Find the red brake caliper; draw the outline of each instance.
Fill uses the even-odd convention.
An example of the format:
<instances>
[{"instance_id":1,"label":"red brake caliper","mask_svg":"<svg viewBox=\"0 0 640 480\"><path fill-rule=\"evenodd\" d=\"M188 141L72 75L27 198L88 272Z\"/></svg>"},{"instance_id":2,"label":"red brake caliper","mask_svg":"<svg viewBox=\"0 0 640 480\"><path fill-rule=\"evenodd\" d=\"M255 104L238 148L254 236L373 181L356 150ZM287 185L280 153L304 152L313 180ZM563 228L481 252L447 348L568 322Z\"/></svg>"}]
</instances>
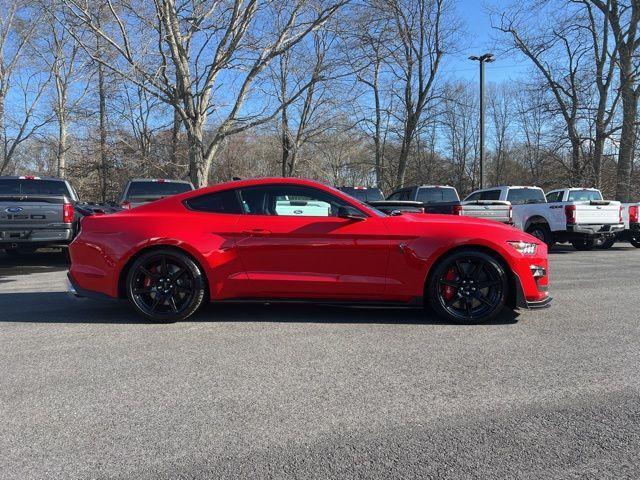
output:
<instances>
[{"instance_id":1,"label":"red brake caliper","mask_svg":"<svg viewBox=\"0 0 640 480\"><path fill-rule=\"evenodd\" d=\"M456 292L456 288L446 285L441 285L442 293L446 301L450 301L454 296ZM450 268L445 275L444 279L450 281L456 280L457 276L456 272L454 268Z\"/></svg>"}]
</instances>

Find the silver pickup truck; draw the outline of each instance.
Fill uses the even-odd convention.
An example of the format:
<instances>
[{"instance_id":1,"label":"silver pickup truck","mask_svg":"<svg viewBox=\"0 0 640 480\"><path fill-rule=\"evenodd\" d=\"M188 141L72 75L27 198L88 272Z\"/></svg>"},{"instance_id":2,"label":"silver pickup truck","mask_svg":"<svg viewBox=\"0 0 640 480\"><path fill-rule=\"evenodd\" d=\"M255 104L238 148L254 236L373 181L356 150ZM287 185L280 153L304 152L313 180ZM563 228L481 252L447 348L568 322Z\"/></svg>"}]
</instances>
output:
<instances>
[{"instance_id":1,"label":"silver pickup truck","mask_svg":"<svg viewBox=\"0 0 640 480\"><path fill-rule=\"evenodd\" d=\"M72 241L76 230L77 218L74 206L78 200L77 194L67 181L55 178L42 178L34 176L2 176L0 180L0 249L4 249L7 254L29 254L42 247L67 245Z\"/></svg>"}]
</instances>

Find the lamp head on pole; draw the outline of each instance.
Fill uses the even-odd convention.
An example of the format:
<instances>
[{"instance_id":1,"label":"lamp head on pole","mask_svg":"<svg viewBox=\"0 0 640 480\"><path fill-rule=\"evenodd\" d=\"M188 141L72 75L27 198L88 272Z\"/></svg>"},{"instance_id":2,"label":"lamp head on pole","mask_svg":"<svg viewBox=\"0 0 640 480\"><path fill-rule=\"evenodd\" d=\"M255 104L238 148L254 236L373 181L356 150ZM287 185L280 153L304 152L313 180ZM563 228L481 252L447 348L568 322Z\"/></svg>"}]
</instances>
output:
<instances>
[{"instance_id":1,"label":"lamp head on pole","mask_svg":"<svg viewBox=\"0 0 640 480\"><path fill-rule=\"evenodd\" d=\"M495 60L494 55L491 53L486 53L480 56L473 56L467 57L471 60L474 61L478 61L488 63L494 62Z\"/></svg>"}]
</instances>

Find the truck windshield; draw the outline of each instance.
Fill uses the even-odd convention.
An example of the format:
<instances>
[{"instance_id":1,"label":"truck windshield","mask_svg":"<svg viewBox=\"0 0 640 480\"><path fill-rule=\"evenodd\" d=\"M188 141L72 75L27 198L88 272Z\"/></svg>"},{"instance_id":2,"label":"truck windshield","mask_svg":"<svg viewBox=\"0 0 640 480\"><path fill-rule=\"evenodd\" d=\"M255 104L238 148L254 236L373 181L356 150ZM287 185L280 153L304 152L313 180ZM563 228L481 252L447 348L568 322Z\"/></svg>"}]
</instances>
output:
<instances>
[{"instance_id":1,"label":"truck windshield","mask_svg":"<svg viewBox=\"0 0 640 480\"><path fill-rule=\"evenodd\" d=\"M192 189L191 185L187 183L169 182L132 182L129 187L127 193L127 197L165 196L168 196L193 190Z\"/></svg>"},{"instance_id":2,"label":"truck windshield","mask_svg":"<svg viewBox=\"0 0 640 480\"><path fill-rule=\"evenodd\" d=\"M514 189L509 189L507 200L516 205L520 204L539 203L546 203L546 199L544 194L542 190L537 188L516 188Z\"/></svg>"},{"instance_id":3,"label":"truck windshield","mask_svg":"<svg viewBox=\"0 0 640 480\"><path fill-rule=\"evenodd\" d=\"M423 203L454 202L460 201L456 190L451 187L422 187L418 189L416 200Z\"/></svg>"},{"instance_id":4,"label":"truck windshield","mask_svg":"<svg viewBox=\"0 0 640 480\"><path fill-rule=\"evenodd\" d=\"M602 197L601 192L597 190L575 190L569 192L568 201L601 201Z\"/></svg>"},{"instance_id":5,"label":"truck windshield","mask_svg":"<svg viewBox=\"0 0 640 480\"><path fill-rule=\"evenodd\" d=\"M23 179L0 179L0 195L44 195L71 196L68 190L65 182L57 180Z\"/></svg>"}]
</instances>

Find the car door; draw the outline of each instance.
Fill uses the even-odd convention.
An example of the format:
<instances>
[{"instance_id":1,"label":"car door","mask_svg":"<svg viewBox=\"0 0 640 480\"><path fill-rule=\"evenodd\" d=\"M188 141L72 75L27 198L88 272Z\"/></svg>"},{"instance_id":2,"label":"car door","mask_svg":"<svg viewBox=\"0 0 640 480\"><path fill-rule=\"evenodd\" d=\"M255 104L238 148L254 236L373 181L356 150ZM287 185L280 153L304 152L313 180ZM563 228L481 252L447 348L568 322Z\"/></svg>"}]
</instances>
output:
<instances>
[{"instance_id":1,"label":"car door","mask_svg":"<svg viewBox=\"0 0 640 480\"><path fill-rule=\"evenodd\" d=\"M306 186L279 184L238 189L244 212L238 226L239 235L236 248L246 273L247 283L244 295L252 297L358 299L374 299L384 292L389 245L386 229L380 217L370 216L344 200L324 191ZM364 217L351 219L337 217L339 207L352 208L354 213Z\"/></svg>"}]
</instances>

